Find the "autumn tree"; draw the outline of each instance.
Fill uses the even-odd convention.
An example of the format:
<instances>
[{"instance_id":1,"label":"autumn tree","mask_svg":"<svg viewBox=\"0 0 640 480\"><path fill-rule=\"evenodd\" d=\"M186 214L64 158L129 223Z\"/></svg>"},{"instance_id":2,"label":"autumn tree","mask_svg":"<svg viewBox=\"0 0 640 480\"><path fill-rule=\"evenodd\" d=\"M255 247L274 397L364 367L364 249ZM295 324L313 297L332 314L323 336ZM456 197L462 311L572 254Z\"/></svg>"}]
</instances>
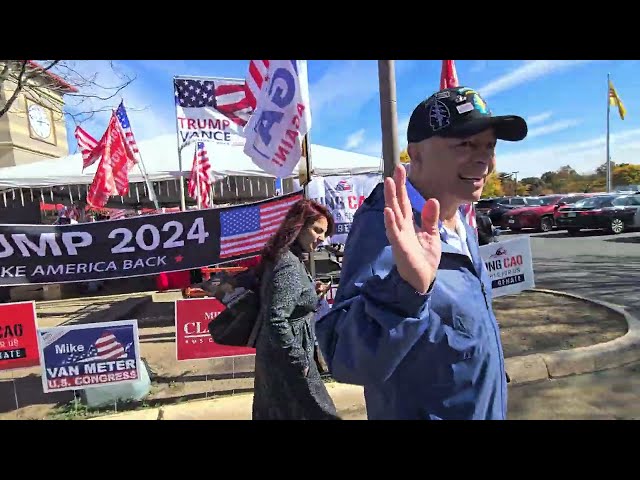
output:
<instances>
[{"instance_id":1,"label":"autumn tree","mask_svg":"<svg viewBox=\"0 0 640 480\"><path fill-rule=\"evenodd\" d=\"M492 172L486 179L485 184L482 195L483 198L496 197L503 196L504 193L501 181L499 177L496 172Z\"/></svg>"},{"instance_id":2,"label":"autumn tree","mask_svg":"<svg viewBox=\"0 0 640 480\"><path fill-rule=\"evenodd\" d=\"M616 187L620 187L630 185L635 185L640 184L640 165L626 164L621 164L613 169L613 180L612 185Z\"/></svg>"},{"instance_id":3,"label":"autumn tree","mask_svg":"<svg viewBox=\"0 0 640 480\"><path fill-rule=\"evenodd\" d=\"M89 74L84 73L83 61L49 60L37 62L30 60L0 60L0 118L11 109L19 114L25 114L23 102L15 102L21 94L52 109L58 120L63 115L69 116L77 125L89 119L99 112L112 110L113 106L111 100L136 79L118 70L113 62L109 62L112 75L116 80L113 85L105 84L95 71ZM63 94L65 98L65 109L61 109Z\"/></svg>"},{"instance_id":4,"label":"autumn tree","mask_svg":"<svg viewBox=\"0 0 640 480\"><path fill-rule=\"evenodd\" d=\"M400 152L400 159L401 163L405 164L410 162L410 158L408 154L407 149L405 149Z\"/></svg>"}]
</instances>

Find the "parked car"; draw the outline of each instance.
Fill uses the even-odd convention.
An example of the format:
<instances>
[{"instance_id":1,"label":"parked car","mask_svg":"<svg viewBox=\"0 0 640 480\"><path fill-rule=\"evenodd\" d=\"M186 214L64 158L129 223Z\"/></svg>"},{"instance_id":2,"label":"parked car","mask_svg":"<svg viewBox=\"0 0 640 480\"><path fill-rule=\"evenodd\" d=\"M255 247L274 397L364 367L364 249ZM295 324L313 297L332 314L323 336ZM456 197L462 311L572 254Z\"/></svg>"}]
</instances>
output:
<instances>
[{"instance_id":1,"label":"parked car","mask_svg":"<svg viewBox=\"0 0 640 480\"><path fill-rule=\"evenodd\" d=\"M502 228L509 228L514 231L518 231L522 229L534 229L545 232L551 231L556 225L554 214L561 206L570 205L585 198L590 194L577 194L573 195L551 195L539 197L540 205L534 205L513 209L504 213L501 223Z\"/></svg>"},{"instance_id":2,"label":"parked car","mask_svg":"<svg viewBox=\"0 0 640 480\"><path fill-rule=\"evenodd\" d=\"M490 218L494 225L502 225L502 216L508 211L518 208L529 206L540 205L541 202L539 197L503 197L495 202L491 208L486 213Z\"/></svg>"},{"instance_id":3,"label":"parked car","mask_svg":"<svg viewBox=\"0 0 640 480\"><path fill-rule=\"evenodd\" d=\"M490 243L497 242L500 233L499 229L495 228L490 219L489 216L477 211L476 212L476 221L478 236L479 244L480 246L489 244Z\"/></svg>"},{"instance_id":4,"label":"parked car","mask_svg":"<svg viewBox=\"0 0 640 480\"><path fill-rule=\"evenodd\" d=\"M640 228L640 194L610 194L608 195L597 195L578 202L574 205L562 207L558 210L558 216L556 220L558 228L566 229L569 234L574 234L583 229L602 229L618 235L629 228Z\"/></svg>"}]
</instances>

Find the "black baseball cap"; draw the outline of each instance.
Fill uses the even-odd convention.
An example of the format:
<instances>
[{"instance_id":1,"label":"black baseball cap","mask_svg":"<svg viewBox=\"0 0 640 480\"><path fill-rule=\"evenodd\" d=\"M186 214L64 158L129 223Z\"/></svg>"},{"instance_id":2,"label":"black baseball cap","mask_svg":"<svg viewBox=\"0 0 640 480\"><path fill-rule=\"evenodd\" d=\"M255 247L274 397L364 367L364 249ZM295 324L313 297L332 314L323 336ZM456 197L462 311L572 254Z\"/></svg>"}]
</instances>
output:
<instances>
[{"instance_id":1,"label":"black baseball cap","mask_svg":"<svg viewBox=\"0 0 640 480\"><path fill-rule=\"evenodd\" d=\"M407 133L407 139L409 143L416 143L435 136L454 138L465 138L490 128L494 129L497 139L509 141L520 141L526 137L528 129L526 122L523 118L515 115L493 116L486 103L475 90L467 87L455 87L441 90L420 103L414 110L410 118Z\"/></svg>"}]
</instances>

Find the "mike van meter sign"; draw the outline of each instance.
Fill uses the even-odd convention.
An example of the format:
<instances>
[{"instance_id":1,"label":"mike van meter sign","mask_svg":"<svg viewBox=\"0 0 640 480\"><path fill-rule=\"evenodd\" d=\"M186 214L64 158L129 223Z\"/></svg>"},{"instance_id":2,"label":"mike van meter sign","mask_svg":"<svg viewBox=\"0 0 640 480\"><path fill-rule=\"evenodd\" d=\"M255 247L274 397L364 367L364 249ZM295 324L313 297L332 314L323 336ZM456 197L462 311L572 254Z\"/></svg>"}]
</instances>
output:
<instances>
[{"instance_id":1,"label":"mike van meter sign","mask_svg":"<svg viewBox=\"0 0 640 480\"><path fill-rule=\"evenodd\" d=\"M125 320L121 321L38 329L38 336L43 388L45 393L68 390L92 388L106 385L133 382L140 378L141 364L139 349L137 320Z\"/></svg>"},{"instance_id":2,"label":"mike van meter sign","mask_svg":"<svg viewBox=\"0 0 640 480\"><path fill-rule=\"evenodd\" d=\"M377 174L364 174L355 176L337 176L315 177L308 185L308 197L324 205L331 211L335 224L335 232L331 239L331 243L345 243L356 211L381 180L381 176Z\"/></svg>"},{"instance_id":3,"label":"mike van meter sign","mask_svg":"<svg viewBox=\"0 0 640 480\"><path fill-rule=\"evenodd\" d=\"M493 297L519 293L524 290L535 288L530 240L529 236L488 244L480 247L480 252L492 282Z\"/></svg>"},{"instance_id":4,"label":"mike van meter sign","mask_svg":"<svg viewBox=\"0 0 640 480\"><path fill-rule=\"evenodd\" d=\"M215 298L203 298L201 299L193 299L175 300L176 349L176 357L178 361L216 358L221 357L255 354L255 349L246 347L236 347L221 345L214 342L208 328L209 323L217 317L226 307Z\"/></svg>"},{"instance_id":5,"label":"mike van meter sign","mask_svg":"<svg viewBox=\"0 0 640 480\"><path fill-rule=\"evenodd\" d=\"M0 304L0 370L8 370L38 366L40 362L38 348L35 301Z\"/></svg>"}]
</instances>

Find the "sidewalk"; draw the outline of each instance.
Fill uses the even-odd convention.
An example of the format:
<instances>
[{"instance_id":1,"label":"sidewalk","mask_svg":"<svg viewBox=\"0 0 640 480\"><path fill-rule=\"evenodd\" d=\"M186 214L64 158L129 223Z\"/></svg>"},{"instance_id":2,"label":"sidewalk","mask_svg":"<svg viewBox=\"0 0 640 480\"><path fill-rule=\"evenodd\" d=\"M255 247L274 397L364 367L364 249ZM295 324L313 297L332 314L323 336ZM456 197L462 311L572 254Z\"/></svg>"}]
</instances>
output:
<instances>
[{"instance_id":1,"label":"sidewalk","mask_svg":"<svg viewBox=\"0 0 640 480\"><path fill-rule=\"evenodd\" d=\"M152 408L93 418L92 420L251 420L253 394L248 393L234 395L205 400L200 400L157 408ZM364 404L363 388L358 386L336 383L327 383L327 388L336 405L340 417L346 420L366 419L366 410Z\"/></svg>"}]
</instances>

